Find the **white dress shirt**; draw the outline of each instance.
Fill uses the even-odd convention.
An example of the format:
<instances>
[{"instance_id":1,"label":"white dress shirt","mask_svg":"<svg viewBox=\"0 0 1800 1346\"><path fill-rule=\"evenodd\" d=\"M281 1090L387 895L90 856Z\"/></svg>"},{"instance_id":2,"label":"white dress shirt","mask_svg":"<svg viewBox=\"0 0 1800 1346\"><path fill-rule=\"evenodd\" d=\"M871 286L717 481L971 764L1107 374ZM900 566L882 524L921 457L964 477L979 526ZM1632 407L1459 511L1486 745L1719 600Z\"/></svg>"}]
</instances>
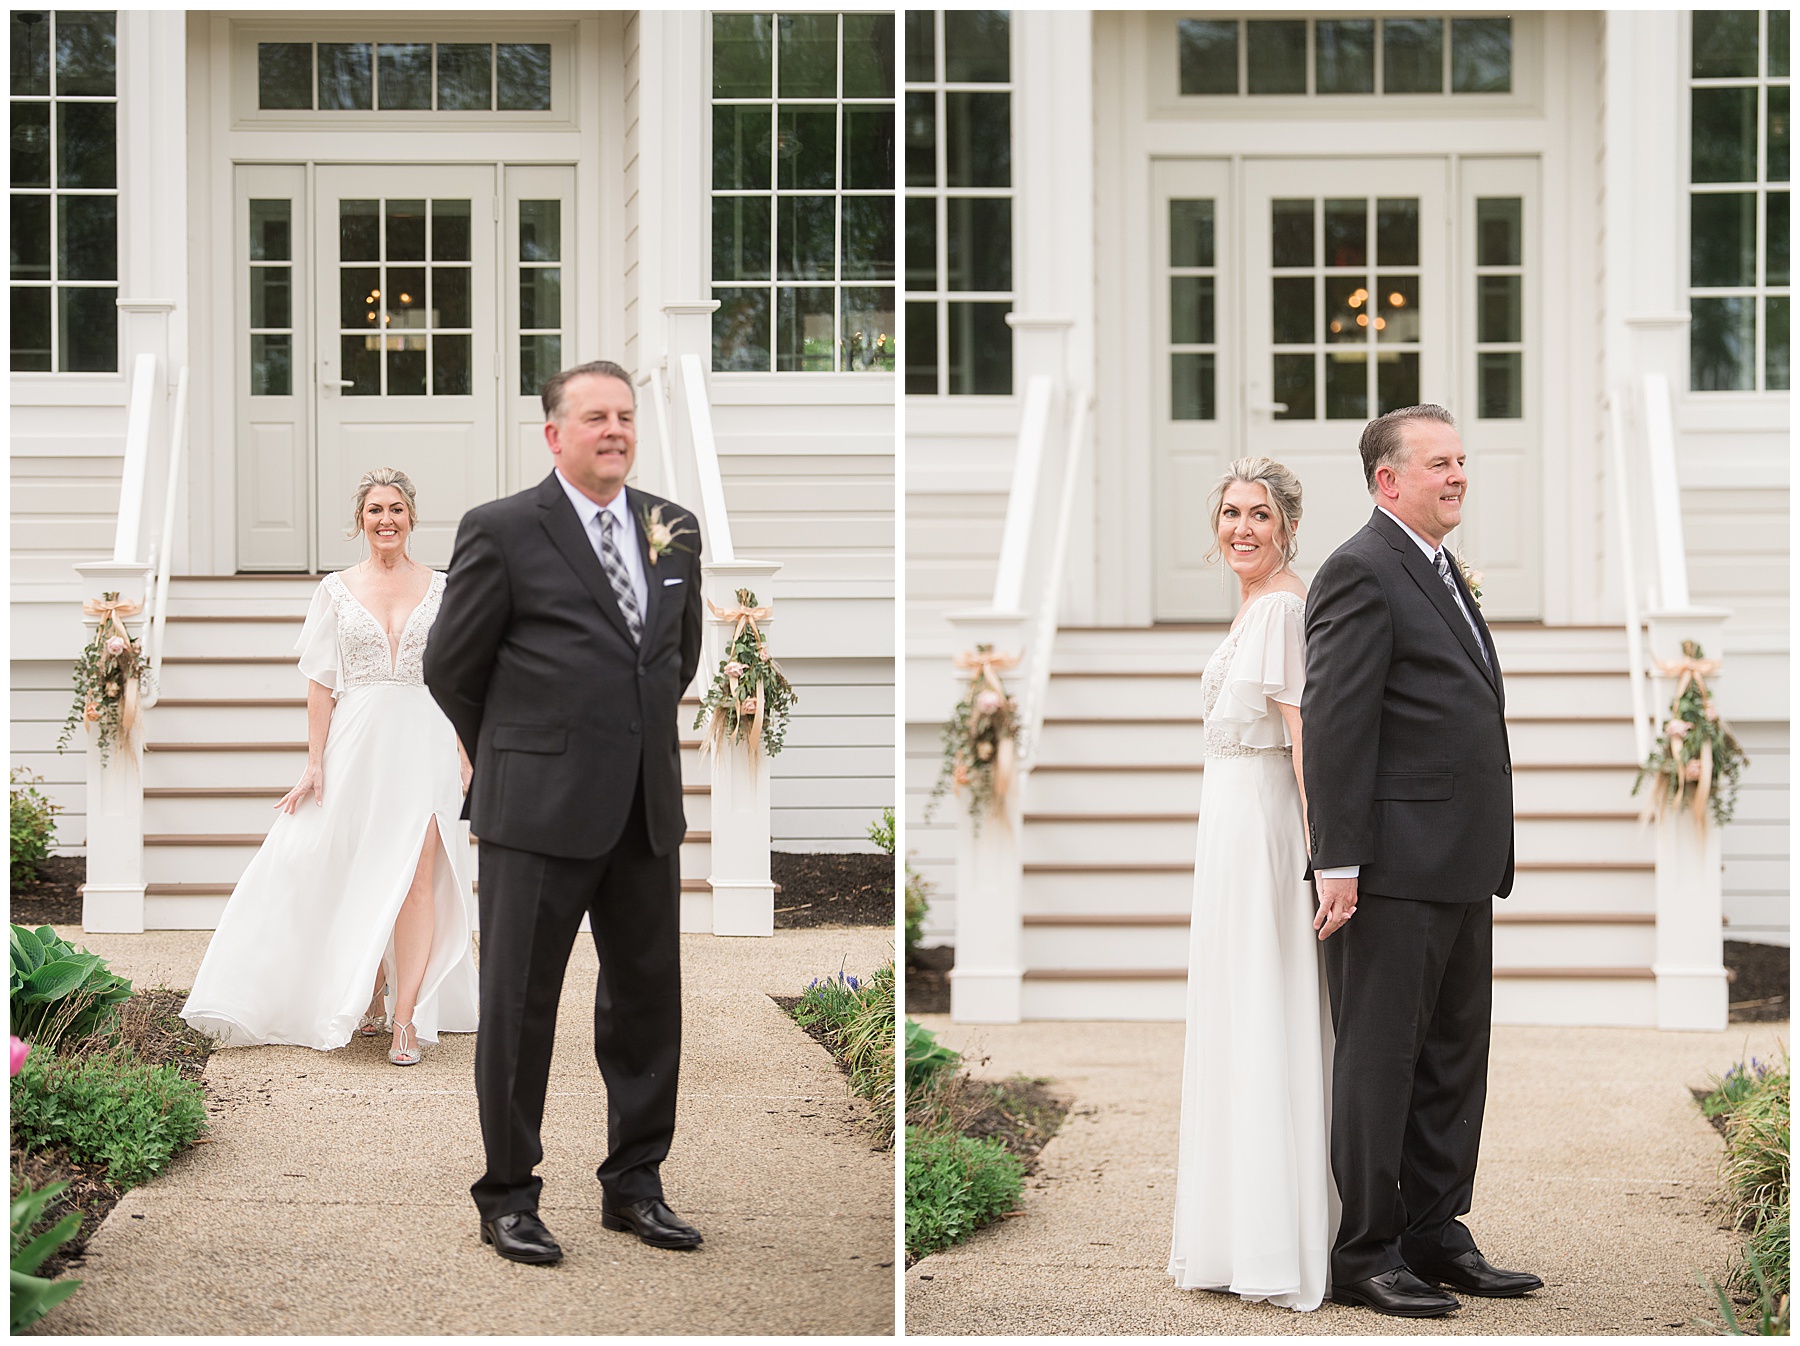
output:
<instances>
[{"instance_id":1,"label":"white dress shirt","mask_svg":"<svg viewBox=\"0 0 1800 1346\"><path fill-rule=\"evenodd\" d=\"M1381 512L1392 520L1412 539L1435 569L1435 559L1439 548L1434 548L1421 536L1385 507L1378 506ZM1347 865L1315 870L1315 876L1322 878L1357 878L1360 872L1360 865ZM1479 631L1465 605L1458 587L1451 585L1453 598L1472 631Z\"/></svg>"},{"instance_id":2,"label":"white dress shirt","mask_svg":"<svg viewBox=\"0 0 1800 1346\"><path fill-rule=\"evenodd\" d=\"M600 532L595 521L604 510L614 516L613 535L622 555L638 605L639 613L648 617L647 591L648 587L638 540L637 523L629 510L626 490L622 487L607 506L599 505L575 487L557 467L555 475L578 515L597 558L601 560Z\"/></svg>"}]
</instances>

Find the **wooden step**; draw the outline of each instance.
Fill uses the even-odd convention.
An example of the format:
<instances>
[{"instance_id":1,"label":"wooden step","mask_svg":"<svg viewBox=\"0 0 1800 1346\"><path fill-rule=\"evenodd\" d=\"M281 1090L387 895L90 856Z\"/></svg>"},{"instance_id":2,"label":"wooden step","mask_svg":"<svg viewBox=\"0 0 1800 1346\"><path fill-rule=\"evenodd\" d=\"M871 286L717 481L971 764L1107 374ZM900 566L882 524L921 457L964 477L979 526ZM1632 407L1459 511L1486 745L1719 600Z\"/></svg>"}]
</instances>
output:
<instances>
[{"instance_id":1,"label":"wooden step","mask_svg":"<svg viewBox=\"0 0 1800 1346\"><path fill-rule=\"evenodd\" d=\"M159 662L164 665L285 665L294 668L297 664L295 655L201 655L163 656Z\"/></svg>"},{"instance_id":2,"label":"wooden step","mask_svg":"<svg viewBox=\"0 0 1800 1346\"><path fill-rule=\"evenodd\" d=\"M144 745L145 752L292 752L305 754L309 745L304 741L294 742L254 743L224 742L151 742ZM703 741L683 739L678 741L678 746L683 749L699 750Z\"/></svg>"},{"instance_id":3,"label":"wooden step","mask_svg":"<svg viewBox=\"0 0 1800 1346\"><path fill-rule=\"evenodd\" d=\"M1204 770L1203 761L1187 762L1126 764L1114 763L1079 764L1045 763L1034 765L1031 773L1112 772L1164 772L1169 771L1198 773Z\"/></svg>"},{"instance_id":4,"label":"wooden step","mask_svg":"<svg viewBox=\"0 0 1800 1346\"><path fill-rule=\"evenodd\" d=\"M145 798L189 798L193 799L216 798L282 798L292 787L270 786L266 787L146 787L143 791Z\"/></svg>"},{"instance_id":5,"label":"wooden step","mask_svg":"<svg viewBox=\"0 0 1800 1346\"><path fill-rule=\"evenodd\" d=\"M307 614L170 614L165 617L169 623L199 624L276 623L303 624Z\"/></svg>"},{"instance_id":6,"label":"wooden step","mask_svg":"<svg viewBox=\"0 0 1800 1346\"><path fill-rule=\"evenodd\" d=\"M1495 979L1602 980L1654 980L1654 971L1646 967L1585 967L1505 968L1495 967L1492 974ZM1022 975L1025 981L1158 981L1187 980L1186 969L1058 969L1026 969Z\"/></svg>"},{"instance_id":7,"label":"wooden step","mask_svg":"<svg viewBox=\"0 0 1800 1346\"><path fill-rule=\"evenodd\" d=\"M1029 913L1022 916L1022 925L1032 927L1111 928L1186 927L1191 923L1187 913L1107 914ZM1565 912L1535 914L1498 911L1493 914L1494 924L1517 925L1602 925L1655 926L1655 913L1587 913Z\"/></svg>"}]
</instances>

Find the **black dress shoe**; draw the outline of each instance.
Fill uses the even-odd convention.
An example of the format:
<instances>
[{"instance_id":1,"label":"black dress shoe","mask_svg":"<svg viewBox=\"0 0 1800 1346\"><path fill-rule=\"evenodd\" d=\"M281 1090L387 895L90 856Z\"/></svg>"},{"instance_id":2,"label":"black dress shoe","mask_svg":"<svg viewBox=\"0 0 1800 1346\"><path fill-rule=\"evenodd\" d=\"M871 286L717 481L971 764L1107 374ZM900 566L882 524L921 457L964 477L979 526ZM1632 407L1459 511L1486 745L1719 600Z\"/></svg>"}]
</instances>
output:
<instances>
[{"instance_id":1,"label":"black dress shoe","mask_svg":"<svg viewBox=\"0 0 1800 1346\"><path fill-rule=\"evenodd\" d=\"M1460 1303L1454 1296L1425 1284L1404 1265L1375 1276L1345 1285L1334 1285L1330 1294L1334 1302L1365 1306L1387 1315L1412 1318L1443 1316L1460 1308Z\"/></svg>"},{"instance_id":2,"label":"black dress shoe","mask_svg":"<svg viewBox=\"0 0 1800 1346\"><path fill-rule=\"evenodd\" d=\"M650 1246L667 1249L686 1250L698 1247L704 1241L699 1231L676 1214L660 1198L647 1198L636 1202L615 1206L603 1204L602 1225L606 1230L634 1232L641 1241Z\"/></svg>"},{"instance_id":3,"label":"black dress shoe","mask_svg":"<svg viewBox=\"0 0 1800 1346\"><path fill-rule=\"evenodd\" d=\"M1449 1261L1411 1266L1416 1275L1433 1284L1446 1284L1461 1292L1480 1297L1516 1297L1544 1287L1544 1282L1532 1273L1501 1270L1490 1265L1478 1250L1472 1249Z\"/></svg>"},{"instance_id":4,"label":"black dress shoe","mask_svg":"<svg viewBox=\"0 0 1800 1346\"><path fill-rule=\"evenodd\" d=\"M501 1257L521 1263L550 1265L559 1262L564 1254L561 1248L534 1211L512 1212L481 1223L482 1244L492 1245Z\"/></svg>"}]
</instances>

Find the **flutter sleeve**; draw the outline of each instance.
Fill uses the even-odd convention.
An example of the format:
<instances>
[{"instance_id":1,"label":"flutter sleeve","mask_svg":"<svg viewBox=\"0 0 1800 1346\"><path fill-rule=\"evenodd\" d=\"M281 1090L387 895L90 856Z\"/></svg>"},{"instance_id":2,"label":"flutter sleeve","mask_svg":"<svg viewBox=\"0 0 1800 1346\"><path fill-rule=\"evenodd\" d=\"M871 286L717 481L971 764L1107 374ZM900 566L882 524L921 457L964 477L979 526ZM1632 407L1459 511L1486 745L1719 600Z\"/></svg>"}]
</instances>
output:
<instances>
[{"instance_id":1,"label":"flutter sleeve","mask_svg":"<svg viewBox=\"0 0 1800 1346\"><path fill-rule=\"evenodd\" d=\"M306 677L332 690L337 696L341 684L336 607L327 581L322 581L315 592L304 626L294 648L299 652L299 669Z\"/></svg>"},{"instance_id":2,"label":"flutter sleeve","mask_svg":"<svg viewBox=\"0 0 1800 1346\"><path fill-rule=\"evenodd\" d=\"M1285 594L1271 597L1254 605L1246 615L1212 715L1213 726L1252 749L1291 746L1291 739L1277 703L1299 707L1305 682L1304 609L1302 602Z\"/></svg>"}]
</instances>

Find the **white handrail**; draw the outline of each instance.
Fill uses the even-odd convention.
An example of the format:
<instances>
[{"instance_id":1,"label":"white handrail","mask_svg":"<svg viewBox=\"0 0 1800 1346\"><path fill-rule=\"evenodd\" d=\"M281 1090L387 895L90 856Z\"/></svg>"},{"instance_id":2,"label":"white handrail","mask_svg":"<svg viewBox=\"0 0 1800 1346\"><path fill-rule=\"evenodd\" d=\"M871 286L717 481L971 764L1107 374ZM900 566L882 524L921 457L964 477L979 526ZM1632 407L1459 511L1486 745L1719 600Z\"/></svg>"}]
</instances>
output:
<instances>
[{"instance_id":1,"label":"white handrail","mask_svg":"<svg viewBox=\"0 0 1800 1346\"><path fill-rule=\"evenodd\" d=\"M640 387L647 385L650 391L660 464L663 475L661 490L672 499L679 494L679 483L676 475L674 447L669 431L668 409L662 367L658 365L653 367L639 382Z\"/></svg>"},{"instance_id":2,"label":"white handrail","mask_svg":"<svg viewBox=\"0 0 1800 1346\"><path fill-rule=\"evenodd\" d=\"M699 357L691 352L680 355L681 387L693 446L706 533L705 540L713 562L729 564L736 560L725 503L721 471L705 382Z\"/></svg>"},{"instance_id":3,"label":"white handrail","mask_svg":"<svg viewBox=\"0 0 1800 1346\"><path fill-rule=\"evenodd\" d=\"M1070 419L1063 475L1045 581L1033 634L1022 728L1019 775L1030 773L1046 713L1053 649L1059 624L1063 585L1076 502L1080 495L1080 474L1084 462L1087 419L1093 402L1091 393L1076 393Z\"/></svg>"},{"instance_id":4,"label":"white handrail","mask_svg":"<svg viewBox=\"0 0 1800 1346\"><path fill-rule=\"evenodd\" d=\"M995 580L993 606L999 613L1020 611L1037 509L1038 484L1046 451L1050 408L1055 381L1047 375L1037 375L1028 381L1019 431L1018 446Z\"/></svg>"},{"instance_id":5,"label":"white handrail","mask_svg":"<svg viewBox=\"0 0 1800 1346\"><path fill-rule=\"evenodd\" d=\"M179 479L186 447L189 391L189 369L185 366L179 372L171 428L168 470L161 532L157 548L155 584L147 644L147 660L150 676L142 704L145 709L153 707L158 699L160 665L164 651L169 589L174 548Z\"/></svg>"},{"instance_id":6,"label":"white handrail","mask_svg":"<svg viewBox=\"0 0 1800 1346\"><path fill-rule=\"evenodd\" d=\"M1647 686L1647 668L1644 655L1641 611L1639 605L1637 563L1622 397L1615 394L1608 399L1609 439L1619 525L1619 543L1623 566L1622 586L1625 615L1629 679L1632 707L1632 721L1638 761L1643 763L1649 756L1653 733Z\"/></svg>"},{"instance_id":7,"label":"white handrail","mask_svg":"<svg viewBox=\"0 0 1800 1346\"><path fill-rule=\"evenodd\" d=\"M113 559L117 563L134 563L141 559L138 554L141 541L145 487L149 467L150 438L158 360L156 354L145 352L136 356L129 394L126 435Z\"/></svg>"},{"instance_id":8,"label":"white handrail","mask_svg":"<svg viewBox=\"0 0 1800 1346\"><path fill-rule=\"evenodd\" d=\"M1657 547L1658 606L1670 610L1688 609L1690 600L1669 388L1663 374L1651 373L1642 377L1642 402L1644 418L1644 436Z\"/></svg>"}]
</instances>

